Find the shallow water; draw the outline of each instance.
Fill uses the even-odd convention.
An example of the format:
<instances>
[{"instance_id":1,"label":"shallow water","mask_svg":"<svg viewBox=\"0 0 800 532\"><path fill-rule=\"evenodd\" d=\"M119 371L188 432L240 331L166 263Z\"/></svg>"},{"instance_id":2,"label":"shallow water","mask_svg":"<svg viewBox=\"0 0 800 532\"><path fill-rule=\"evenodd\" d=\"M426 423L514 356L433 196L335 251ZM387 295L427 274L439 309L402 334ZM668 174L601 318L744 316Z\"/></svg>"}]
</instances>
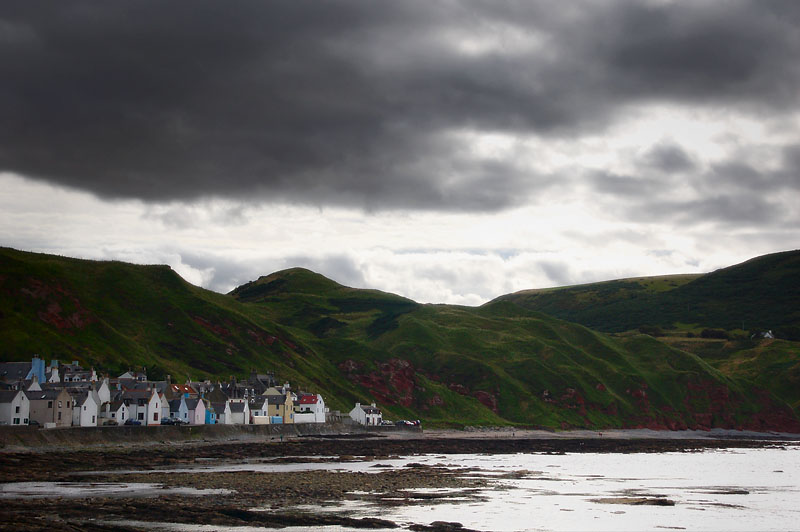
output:
<instances>
[{"instance_id":1,"label":"shallow water","mask_svg":"<svg viewBox=\"0 0 800 532\"><path fill-rule=\"evenodd\" d=\"M166 487L160 484L152 483L100 483L78 482L17 482L13 483L0 484L0 499L17 498L46 498L61 497L65 498L110 497L150 497L166 495L220 495L229 494L231 490L221 489L198 489L187 487Z\"/></svg>"},{"instance_id":2,"label":"shallow water","mask_svg":"<svg viewBox=\"0 0 800 532\"><path fill-rule=\"evenodd\" d=\"M319 507L295 507L299 510L338 513L351 517L370 517L390 520L407 529L413 524L429 524L435 521L457 522L468 528L487 531L590 530L695 530L699 531L792 530L800 527L800 445L777 448L708 450L696 452L613 454L516 454L428 455L343 463L273 463L266 461L231 463L206 463L173 471L205 473L242 470L274 472L305 470L382 471L415 463L465 470L464 476L479 476L491 480L493 488L476 490L408 490L421 496L410 504L405 500L377 502L371 497L360 498L358 493L352 493L354 500L338 501ZM214 526L149 523L147 527L156 530L218 530ZM624 504L638 501L674 504L670 506ZM340 531L340 527L316 527L312 530ZM311 528L289 527L280 530L299 532ZM234 527L230 530L269 530L264 528ZM432 500L426 496L444 494L449 498ZM102 489L102 485L94 484L92 489Z\"/></svg>"},{"instance_id":3,"label":"shallow water","mask_svg":"<svg viewBox=\"0 0 800 532\"><path fill-rule=\"evenodd\" d=\"M484 501L453 501L384 507L362 501L341 501L335 511L343 511L351 517L378 517L394 521L404 527L438 521L457 522L468 528L497 531L646 530L748 531L753 530L792 530L800 525L800 446L783 449L757 449L711 450L693 453L629 454L578 454L556 455L530 454L498 455L466 455L415 457L412 461L429 464L453 463L463 468L478 467L480 471L468 474L495 477L496 488L479 491ZM645 499L673 502L675 506L631 505L620 502Z\"/></svg>"},{"instance_id":4,"label":"shallow water","mask_svg":"<svg viewBox=\"0 0 800 532\"><path fill-rule=\"evenodd\" d=\"M442 503L380 508L355 502L347 508L351 516L380 517L405 525L438 521L458 522L469 528L500 531L545 530L663 530L668 529L705 530L796 530L800 523L800 446L784 449L756 449L712 450L694 453L630 454L578 454L556 455L526 454L504 455L460 455L447 458L462 467L480 467L482 475L500 476L515 472L519 478L497 478L498 488L480 491L486 502ZM620 499L664 499L674 502L674 506L629 505L610 503ZM442 457L415 458L415 462L442 463Z\"/></svg>"}]
</instances>

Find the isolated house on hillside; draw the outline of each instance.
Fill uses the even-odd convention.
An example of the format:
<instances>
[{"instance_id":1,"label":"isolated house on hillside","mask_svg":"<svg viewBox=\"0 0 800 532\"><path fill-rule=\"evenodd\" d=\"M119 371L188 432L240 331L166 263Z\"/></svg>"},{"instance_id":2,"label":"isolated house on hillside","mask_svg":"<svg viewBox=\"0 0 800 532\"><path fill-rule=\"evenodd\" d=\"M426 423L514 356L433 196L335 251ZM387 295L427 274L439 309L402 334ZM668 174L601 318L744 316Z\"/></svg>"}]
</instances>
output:
<instances>
[{"instance_id":1,"label":"isolated house on hillside","mask_svg":"<svg viewBox=\"0 0 800 532\"><path fill-rule=\"evenodd\" d=\"M21 390L2 390L0 393L0 425L20 426L29 424L30 404L29 400L25 393Z\"/></svg>"},{"instance_id":2,"label":"isolated house on hillside","mask_svg":"<svg viewBox=\"0 0 800 532\"><path fill-rule=\"evenodd\" d=\"M377 408L375 402L367 406L356 403L355 407L349 414L351 418L361 425L372 426L381 424L382 420L382 412Z\"/></svg>"}]
</instances>

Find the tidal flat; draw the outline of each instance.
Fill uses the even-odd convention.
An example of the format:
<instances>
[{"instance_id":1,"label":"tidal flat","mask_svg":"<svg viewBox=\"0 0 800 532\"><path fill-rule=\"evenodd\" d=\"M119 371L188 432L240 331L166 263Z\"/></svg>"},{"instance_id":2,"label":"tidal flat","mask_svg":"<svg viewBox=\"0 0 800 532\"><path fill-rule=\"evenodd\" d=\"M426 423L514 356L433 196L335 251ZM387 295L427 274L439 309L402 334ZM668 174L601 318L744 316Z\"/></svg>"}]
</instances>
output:
<instances>
[{"instance_id":1,"label":"tidal flat","mask_svg":"<svg viewBox=\"0 0 800 532\"><path fill-rule=\"evenodd\" d=\"M800 510L795 509L800 493L800 447L797 441L746 438L720 439L577 437L530 438L499 434L466 437L450 434L446 437L391 438L371 437L302 439L278 442L193 443L93 449L0 452L0 527L4 530L288 530L478 530L485 531L562 530L786 530L800 522Z\"/></svg>"}]
</instances>

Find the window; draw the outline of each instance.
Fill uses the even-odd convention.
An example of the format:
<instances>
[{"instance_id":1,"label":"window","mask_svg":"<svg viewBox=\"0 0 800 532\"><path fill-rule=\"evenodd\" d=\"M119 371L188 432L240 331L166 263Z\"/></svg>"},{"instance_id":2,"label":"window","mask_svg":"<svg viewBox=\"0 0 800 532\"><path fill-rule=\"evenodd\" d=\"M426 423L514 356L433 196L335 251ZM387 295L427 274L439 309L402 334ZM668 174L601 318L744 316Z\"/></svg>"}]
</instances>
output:
<instances>
[{"instance_id":1,"label":"window","mask_svg":"<svg viewBox=\"0 0 800 532\"><path fill-rule=\"evenodd\" d=\"M121 413L121 419L124 420L125 418L125 413L123 410Z\"/></svg>"},{"instance_id":2,"label":"window","mask_svg":"<svg viewBox=\"0 0 800 532\"><path fill-rule=\"evenodd\" d=\"M115 418L115 414L116 415L113 411L111 414L111 418Z\"/></svg>"},{"instance_id":3,"label":"window","mask_svg":"<svg viewBox=\"0 0 800 532\"><path fill-rule=\"evenodd\" d=\"M20 419L18 418L14 418L13 420L13 424L15 425L19 425L20 423Z\"/></svg>"},{"instance_id":4,"label":"window","mask_svg":"<svg viewBox=\"0 0 800 532\"><path fill-rule=\"evenodd\" d=\"M143 412L139 412L138 415L138 419L139 421L143 421L144 419L144 414Z\"/></svg>"},{"instance_id":5,"label":"window","mask_svg":"<svg viewBox=\"0 0 800 532\"><path fill-rule=\"evenodd\" d=\"M158 421L158 413L153 413L153 421Z\"/></svg>"},{"instance_id":6,"label":"window","mask_svg":"<svg viewBox=\"0 0 800 532\"><path fill-rule=\"evenodd\" d=\"M62 408L62 401L58 401L58 407L59 409Z\"/></svg>"},{"instance_id":7,"label":"window","mask_svg":"<svg viewBox=\"0 0 800 532\"><path fill-rule=\"evenodd\" d=\"M20 408L21 407L17 406L15 408L15 413L20 413Z\"/></svg>"},{"instance_id":8,"label":"window","mask_svg":"<svg viewBox=\"0 0 800 532\"><path fill-rule=\"evenodd\" d=\"M83 409L85 412L87 409L87 408L84 404Z\"/></svg>"},{"instance_id":9,"label":"window","mask_svg":"<svg viewBox=\"0 0 800 532\"><path fill-rule=\"evenodd\" d=\"M62 412L60 411L59 410L57 418L59 422L62 418Z\"/></svg>"},{"instance_id":10,"label":"window","mask_svg":"<svg viewBox=\"0 0 800 532\"><path fill-rule=\"evenodd\" d=\"M48 401L47 408L49 409L53 408L53 401Z\"/></svg>"},{"instance_id":11,"label":"window","mask_svg":"<svg viewBox=\"0 0 800 532\"><path fill-rule=\"evenodd\" d=\"M93 415L92 417L92 421L91 421L94 425L96 422L96 416Z\"/></svg>"},{"instance_id":12,"label":"window","mask_svg":"<svg viewBox=\"0 0 800 532\"><path fill-rule=\"evenodd\" d=\"M67 401L66 404L66 408L70 408L70 401Z\"/></svg>"}]
</instances>

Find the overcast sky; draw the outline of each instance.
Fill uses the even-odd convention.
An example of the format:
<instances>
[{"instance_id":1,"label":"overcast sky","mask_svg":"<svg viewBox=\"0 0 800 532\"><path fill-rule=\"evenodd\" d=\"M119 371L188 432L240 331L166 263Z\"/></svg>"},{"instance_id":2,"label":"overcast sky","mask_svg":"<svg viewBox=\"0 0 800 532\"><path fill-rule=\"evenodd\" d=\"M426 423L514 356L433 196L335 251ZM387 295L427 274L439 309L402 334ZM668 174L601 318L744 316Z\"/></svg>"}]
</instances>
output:
<instances>
[{"instance_id":1,"label":"overcast sky","mask_svg":"<svg viewBox=\"0 0 800 532\"><path fill-rule=\"evenodd\" d=\"M422 301L476 305L510 291L633 276L709 271L765 253L800 248L800 2L537 1L147 1L5 1L0 4L0 245L78 257L169 264L188 281L221 292L279 269L302 265L350 286L378 288Z\"/></svg>"}]
</instances>

